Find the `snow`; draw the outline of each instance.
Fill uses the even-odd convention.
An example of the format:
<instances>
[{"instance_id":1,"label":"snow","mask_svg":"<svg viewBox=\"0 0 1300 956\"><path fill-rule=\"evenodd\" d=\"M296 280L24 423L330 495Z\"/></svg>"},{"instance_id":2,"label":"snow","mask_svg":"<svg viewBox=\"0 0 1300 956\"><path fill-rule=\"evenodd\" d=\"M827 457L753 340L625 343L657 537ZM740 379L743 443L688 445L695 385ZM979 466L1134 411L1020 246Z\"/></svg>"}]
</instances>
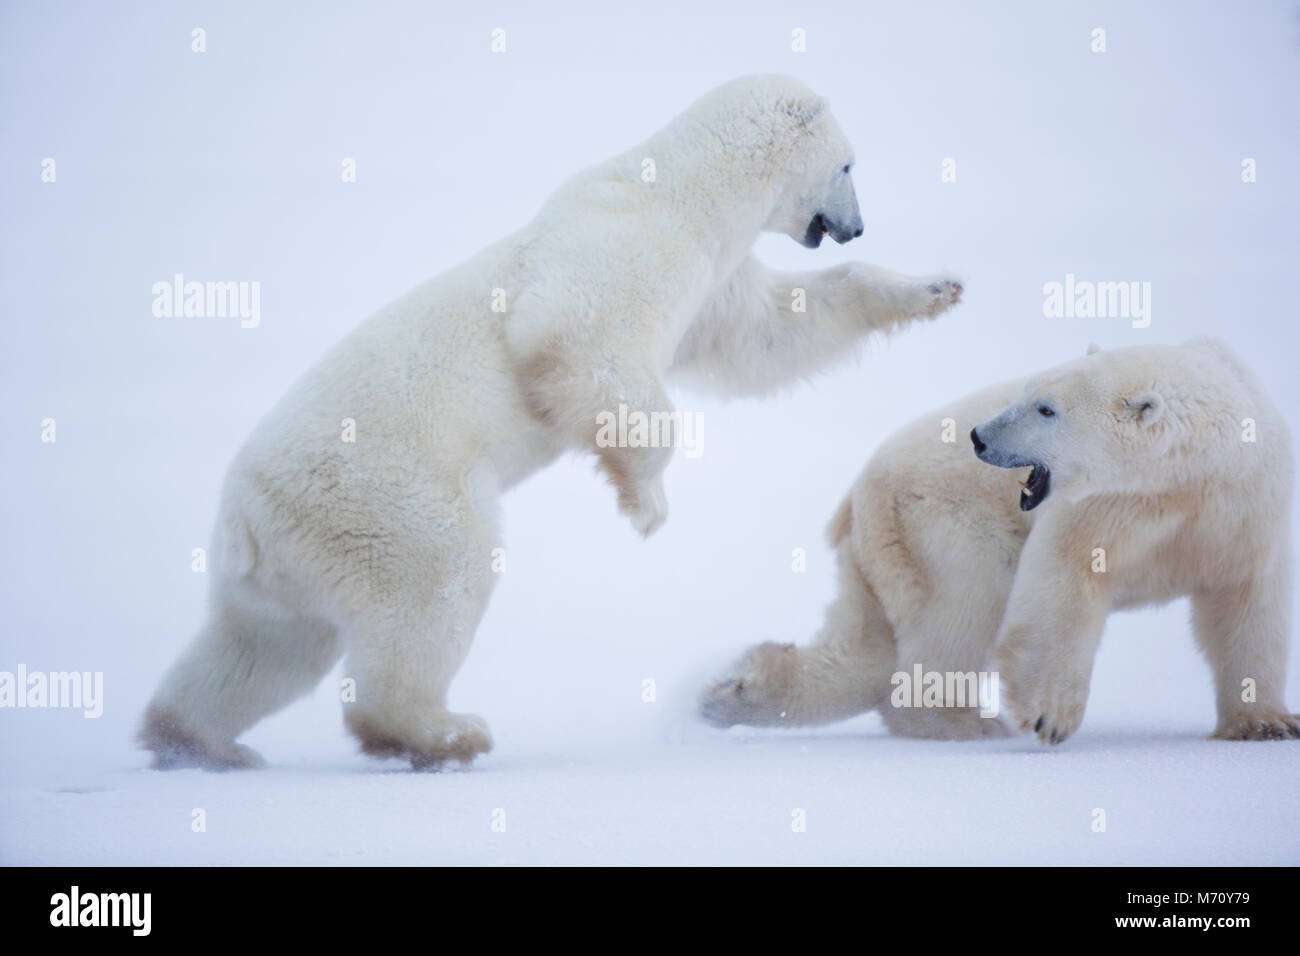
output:
<instances>
[{"instance_id":1,"label":"snow","mask_svg":"<svg viewBox=\"0 0 1300 956\"><path fill-rule=\"evenodd\" d=\"M375 764L348 753L335 719L310 721L300 707L297 721L332 733L327 741L276 754L275 768L243 775L108 769L62 773L59 784L6 788L0 801L0 836L8 863L117 864L759 864L1294 864L1300 854L1294 819L1295 761L1286 745L1207 743L1188 730L1091 724L1065 748L1048 753L1022 740L970 745L918 743L883 737L875 718L862 718L828 732L655 733L653 716L615 741L565 733L555 740L511 726L510 740L468 772L413 774L397 763ZM205 811L205 833L191 830L195 808ZM1105 832L1093 832L1095 810L1105 811ZM793 830L796 812L803 811L806 830Z\"/></svg>"},{"instance_id":2,"label":"snow","mask_svg":"<svg viewBox=\"0 0 1300 956\"><path fill-rule=\"evenodd\" d=\"M413 5L347 12L231 4L199 14L156 4L62 16L34 5L0 11L0 209L0 288L6 345L0 351L0 669L103 671L106 703L98 720L67 710L0 710L0 864L1300 863L1300 744L1214 742L1210 674L1192 644L1186 603L1111 617L1082 730L1063 747L1046 751L1029 739L946 745L889 738L874 715L819 730L717 732L691 719L693 696L729 657L755 640L808 640L834 587L821 530L868 455L901 423L962 393L1102 347L1220 335L1245 357L1289 413L1299 407L1293 279L1300 254L1298 63L1289 8L1098 4L1081 7L914 5L891 12L835 3L719 5L717 13L618 18L576 4L554 17L502 5L491 20ZM129 738L152 686L199 624L207 581L191 570L191 549L206 546L223 469L260 414L333 342L378 305L520 224L563 176L644 136L705 89L742 72L793 71L825 94L859 152L854 174L868 232L853 244L811 251L765 236L759 253L774 266L815 268L859 258L916 273L952 268L968 280L966 302L942 320L869 345L861 359L772 401L721 403L680 392L678 406L703 418L703 455L669 468L669 523L646 543L628 528L587 460L567 459L514 490L504 502L507 565L451 701L488 719L498 746L467 771L424 774L358 755L341 727L338 669L316 691L247 734L271 767L242 775L150 771ZM262 324L153 318L151 286L179 272L200 280L261 282ZM1093 281L1151 281L1153 318L1145 330L1118 319L1044 319L1042 286L1070 274ZM507 28L508 53L487 54L489 30ZM808 54L789 52L794 26L808 30ZM208 53L189 52L193 26L207 29ZM44 156L58 160L56 184L38 181ZM343 158L357 158L358 182L339 183ZM1093 27L1106 27L1107 53L1088 51ZM1257 159L1258 182L1240 182L1242 158ZM39 442L44 417L57 419L57 443ZM939 182L944 157L956 158L957 183ZM1287 702L1300 710L1300 680L1291 668ZM807 549L807 572L792 573L792 549Z\"/></svg>"}]
</instances>

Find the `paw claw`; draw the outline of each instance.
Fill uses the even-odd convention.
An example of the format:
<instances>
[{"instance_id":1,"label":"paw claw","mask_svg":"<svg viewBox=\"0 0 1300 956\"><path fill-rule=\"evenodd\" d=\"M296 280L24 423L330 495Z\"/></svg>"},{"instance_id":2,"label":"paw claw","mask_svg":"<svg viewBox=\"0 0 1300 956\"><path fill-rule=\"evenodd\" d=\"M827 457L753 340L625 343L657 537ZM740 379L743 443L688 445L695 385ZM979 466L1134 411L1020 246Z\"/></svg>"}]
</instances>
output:
<instances>
[{"instance_id":1,"label":"paw claw","mask_svg":"<svg viewBox=\"0 0 1300 956\"><path fill-rule=\"evenodd\" d=\"M1284 713L1278 713L1259 716L1240 714L1222 720L1211 737L1215 739L1237 741L1258 741L1300 739L1300 715Z\"/></svg>"}]
</instances>

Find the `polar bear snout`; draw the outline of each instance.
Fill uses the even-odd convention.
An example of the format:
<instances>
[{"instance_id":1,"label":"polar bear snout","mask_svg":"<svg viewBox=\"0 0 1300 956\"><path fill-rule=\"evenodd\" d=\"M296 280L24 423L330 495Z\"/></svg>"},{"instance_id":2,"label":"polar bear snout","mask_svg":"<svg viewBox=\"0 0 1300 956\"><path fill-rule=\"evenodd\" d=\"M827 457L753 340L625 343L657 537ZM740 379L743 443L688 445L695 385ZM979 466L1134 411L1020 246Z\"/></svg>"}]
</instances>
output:
<instances>
[{"instance_id":1,"label":"polar bear snout","mask_svg":"<svg viewBox=\"0 0 1300 956\"><path fill-rule=\"evenodd\" d=\"M863 234L864 226L857 200L850 183L848 200L839 200L834 209L821 211L817 214L822 220L829 235L839 244L844 244Z\"/></svg>"},{"instance_id":2,"label":"polar bear snout","mask_svg":"<svg viewBox=\"0 0 1300 956\"><path fill-rule=\"evenodd\" d=\"M1021 511L1031 511L1045 500L1051 488L1051 471L1043 461L1031 458L1007 449L1000 440L1001 434L998 418L970 430L970 436L976 456L986 464L1005 469L1014 469L1027 467L1031 469L1026 479L1020 482L1021 490L1019 505Z\"/></svg>"},{"instance_id":3,"label":"polar bear snout","mask_svg":"<svg viewBox=\"0 0 1300 956\"><path fill-rule=\"evenodd\" d=\"M1040 460L1025 455L1010 446L1024 443L1017 438L1017 426L1021 417L1014 408L973 428L970 435L976 456L986 463L1001 468L1018 468L1041 464Z\"/></svg>"},{"instance_id":4,"label":"polar bear snout","mask_svg":"<svg viewBox=\"0 0 1300 956\"><path fill-rule=\"evenodd\" d=\"M829 234L836 243L844 244L863 234L864 226L855 191L846 166L830 195L824 197L813 207L817 209L808 226L801 244L816 249L824 236Z\"/></svg>"},{"instance_id":5,"label":"polar bear snout","mask_svg":"<svg viewBox=\"0 0 1300 956\"><path fill-rule=\"evenodd\" d=\"M823 237L828 234L839 244L844 244L862 235L864 228L860 215L856 215L845 223L825 212L818 212L810 222L803 241L804 245L810 248L818 248Z\"/></svg>"},{"instance_id":6,"label":"polar bear snout","mask_svg":"<svg viewBox=\"0 0 1300 956\"><path fill-rule=\"evenodd\" d=\"M1032 466L1039 463L1016 453L1008 450L1002 440L1002 436L994 421L972 429L970 435L976 456L985 463L1001 468L1015 468Z\"/></svg>"},{"instance_id":7,"label":"polar bear snout","mask_svg":"<svg viewBox=\"0 0 1300 956\"><path fill-rule=\"evenodd\" d=\"M832 238L839 244L843 244L861 236L865 230L861 218L857 216L847 224L841 225L838 221L829 220L827 227Z\"/></svg>"}]
</instances>

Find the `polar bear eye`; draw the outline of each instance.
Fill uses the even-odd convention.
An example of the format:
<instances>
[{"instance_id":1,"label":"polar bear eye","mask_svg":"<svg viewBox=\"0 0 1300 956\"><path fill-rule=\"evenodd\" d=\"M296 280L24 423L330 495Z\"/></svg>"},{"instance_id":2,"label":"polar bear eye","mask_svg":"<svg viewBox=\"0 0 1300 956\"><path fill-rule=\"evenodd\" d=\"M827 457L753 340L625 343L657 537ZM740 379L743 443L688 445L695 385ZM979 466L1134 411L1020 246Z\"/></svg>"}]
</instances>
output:
<instances>
[{"instance_id":1,"label":"polar bear eye","mask_svg":"<svg viewBox=\"0 0 1300 956\"><path fill-rule=\"evenodd\" d=\"M1038 405L1038 412L1042 417L1049 418L1054 417L1055 413L1053 409L1045 405Z\"/></svg>"},{"instance_id":2,"label":"polar bear eye","mask_svg":"<svg viewBox=\"0 0 1300 956\"><path fill-rule=\"evenodd\" d=\"M842 173L847 174L850 172L850 165L845 165L842 170Z\"/></svg>"}]
</instances>

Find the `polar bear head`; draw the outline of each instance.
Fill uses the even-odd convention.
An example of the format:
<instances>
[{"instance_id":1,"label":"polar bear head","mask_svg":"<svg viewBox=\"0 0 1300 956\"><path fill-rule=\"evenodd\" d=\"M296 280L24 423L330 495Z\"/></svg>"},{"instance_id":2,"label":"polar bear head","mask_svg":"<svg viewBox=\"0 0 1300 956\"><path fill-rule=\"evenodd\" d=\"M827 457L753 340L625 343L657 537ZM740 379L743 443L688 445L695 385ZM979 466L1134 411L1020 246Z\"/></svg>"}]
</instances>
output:
<instances>
[{"instance_id":1,"label":"polar bear head","mask_svg":"<svg viewBox=\"0 0 1300 956\"><path fill-rule=\"evenodd\" d=\"M817 248L826 234L841 245L863 234L864 228L851 174L854 158L852 147L832 115L825 99L806 91L781 100L779 107L788 126L789 148L783 152L784 177L776 197L776 206L764 227L768 231L786 234L808 248Z\"/></svg>"},{"instance_id":2,"label":"polar bear head","mask_svg":"<svg viewBox=\"0 0 1300 956\"><path fill-rule=\"evenodd\" d=\"M1055 492L1072 501L1093 494L1160 491L1162 483L1173 482L1182 463L1170 459L1175 434L1186 433L1189 421L1170 426L1164 389L1177 374L1179 358L1164 353L1173 348L1148 346L1102 352L1092 348L1087 356L1031 378L1024 386L1022 399L969 433L978 457L987 464L1010 469L1030 467L1029 477L1023 482L1019 504L1022 511L1034 510Z\"/></svg>"},{"instance_id":3,"label":"polar bear head","mask_svg":"<svg viewBox=\"0 0 1300 956\"><path fill-rule=\"evenodd\" d=\"M763 191L766 205L762 230L785 234L808 247L816 248L827 234L840 244L863 234L863 223L852 181L853 149L830 111L826 100L792 77L777 75L756 75L733 80L705 96L679 120L684 126L682 139L696 152L700 143L707 144L698 160L715 180L718 191L747 193L757 184Z\"/></svg>"}]
</instances>

